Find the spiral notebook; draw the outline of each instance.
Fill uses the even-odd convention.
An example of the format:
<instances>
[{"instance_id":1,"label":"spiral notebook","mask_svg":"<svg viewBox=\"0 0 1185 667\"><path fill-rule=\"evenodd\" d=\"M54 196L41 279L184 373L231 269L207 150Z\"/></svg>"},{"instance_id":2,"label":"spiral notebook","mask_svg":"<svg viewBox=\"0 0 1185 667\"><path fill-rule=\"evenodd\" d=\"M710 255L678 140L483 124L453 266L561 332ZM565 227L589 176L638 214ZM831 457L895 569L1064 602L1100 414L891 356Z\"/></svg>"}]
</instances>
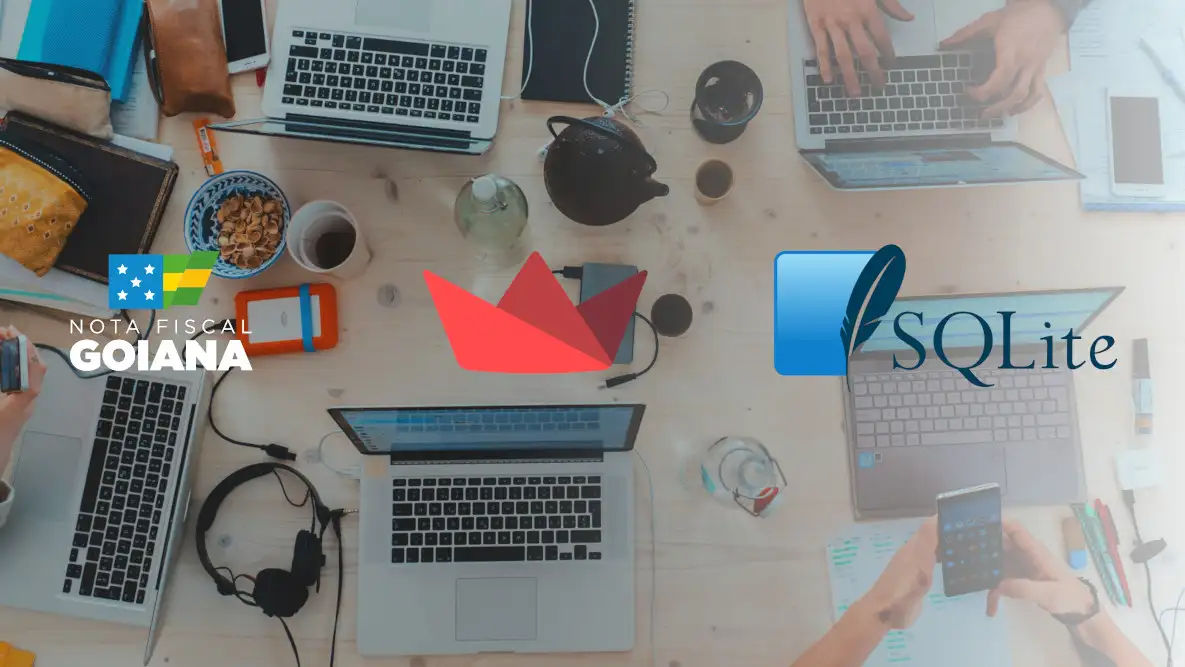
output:
<instances>
[{"instance_id":1,"label":"spiral notebook","mask_svg":"<svg viewBox=\"0 0 1185 667\"><path fill-rule=\"evenodd\" d=\"M521 96L525 100L593 103L584 87L584 66L595 31L596 41L588 67L588 89L600 100L613 104L631 94L633 83L633 61L635 18L635 0L593 0L597 10L596 18L587 0L533 0L529 3L528 16L529 24L524 36L523 80L528 82ZM599 17L599 31L595 30Z\"/></svg>"}]
</instances>

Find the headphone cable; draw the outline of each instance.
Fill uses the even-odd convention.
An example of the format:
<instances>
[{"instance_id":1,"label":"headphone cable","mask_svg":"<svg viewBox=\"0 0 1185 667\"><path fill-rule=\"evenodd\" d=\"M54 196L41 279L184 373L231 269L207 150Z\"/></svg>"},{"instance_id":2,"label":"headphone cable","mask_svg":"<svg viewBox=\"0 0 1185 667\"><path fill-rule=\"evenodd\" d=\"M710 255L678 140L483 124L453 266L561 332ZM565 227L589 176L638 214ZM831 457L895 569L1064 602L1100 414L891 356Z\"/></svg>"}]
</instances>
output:
<instances>
[{"instance_id":1,"label":"headphone cable","mask_svg":"<svg viewBox=\"0 0 1185 667\"><path fill-rule=\"evenodd\" d=\"M277 443L261 444L239 440L226 435L216 424L213 411L216 394L224 381L236 368L232 367L225 370L215 383L212 389L207 406L207 417L212 430L224 441L239 446L257 449L263 451L273 458L281 460L296 461L296 455L288 448ZM200 330L190 337L191 341L209 333L216 333L232 320L226 319L212 326L209 331Z\"/></svg>"}]
</instances>

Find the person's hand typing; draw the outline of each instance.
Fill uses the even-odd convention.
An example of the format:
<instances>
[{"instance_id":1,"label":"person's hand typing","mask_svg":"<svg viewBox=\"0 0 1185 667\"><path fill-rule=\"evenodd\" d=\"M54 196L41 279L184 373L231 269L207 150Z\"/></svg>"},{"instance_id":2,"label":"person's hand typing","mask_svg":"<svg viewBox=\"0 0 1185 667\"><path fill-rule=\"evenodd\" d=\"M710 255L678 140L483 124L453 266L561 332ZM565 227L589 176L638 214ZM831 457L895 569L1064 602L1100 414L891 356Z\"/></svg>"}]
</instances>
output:
<instances>
[{"instance_id":1,"label":"person's hand typing","mask_svg":"<svg viewBox=\"0 0 1185 667\"><path fill-rule=\"evenodd\" d=\"M924 522L917 532L894 556L872 588L861 600L876 616L880 622L893 629L902 629L910 627L920 614L923 602L932 585L938 543L937 520L932 517Z\"/></svg>"},{"instance_id":2,"label":"person's hand typing","mask_svg":"<svg viewBox=\"0 0 1185 667\"><path fill-rule=\"evenodd\" d=\"M834 81L833 55L838 64L848 96L860 97L861 87L855 64L856 57L868 73L873 85L879 88L885 84L885 75L878 58L883 57L890 60L894 57L892 42L883 14L887 14L897 20L909 21L915 18L896 0L804 0L804 7L809 27L814 41L821 77L828 85Z\"/></svg>"},{"instance_id":3,"label":"person's hand typing","mask_svg":"<svg viewBox=\"0 0 1185 667\"><path fill-rule=\"evenodd\" d=\"M1047 62L1066 26L1062 12L1048 0L1009 0L1004 8L987 13L942 42L940 47L947 49L963 47L975 39L990 39L994 42L996 66L989 78L981 85L967 89L972 98L988 106L983 113L983 117L994 117L1024 112L1034 106L1044 95L1044 73Z\"/></svg>"},{"instance_id":4,"label":"person's hand typing","mask_svg":"<svg viewBox=\"0 0 1185 667\"><path fill-rule=\"evenodd\" d=\"M1065 564L1019 524L1006 519L1003 523L1004 565L1004 579L988 594L987 611L988 616L995 616L1001 596L1032 602L1051 614L1083 614L1089 611L1093 603L1093 598L1090 592Z\"/></svg>"}]
</instances>

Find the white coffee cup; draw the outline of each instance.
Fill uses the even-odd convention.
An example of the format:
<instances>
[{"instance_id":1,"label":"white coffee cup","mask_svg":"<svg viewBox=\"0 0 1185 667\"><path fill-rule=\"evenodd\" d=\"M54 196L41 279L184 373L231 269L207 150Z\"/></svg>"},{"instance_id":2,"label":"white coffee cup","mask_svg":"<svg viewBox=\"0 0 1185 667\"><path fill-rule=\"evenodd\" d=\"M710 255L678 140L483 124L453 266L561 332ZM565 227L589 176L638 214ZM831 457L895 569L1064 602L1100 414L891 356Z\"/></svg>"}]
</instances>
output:
<instances>
[{"instance_id":1,"label":"white coffee cup","mask_svg":"<svg viewBox=\"0 0 1185 667\"><path fill-rule=\"evenodd\" d=\"M320 200L307 203L296 212L288 225L287 248L294 260L305 269L313 273L329 274L341 279L355 278L364 272L371 258L371 254L357 221L345 207L336 202Z\"/></svg>"}]
</instances>

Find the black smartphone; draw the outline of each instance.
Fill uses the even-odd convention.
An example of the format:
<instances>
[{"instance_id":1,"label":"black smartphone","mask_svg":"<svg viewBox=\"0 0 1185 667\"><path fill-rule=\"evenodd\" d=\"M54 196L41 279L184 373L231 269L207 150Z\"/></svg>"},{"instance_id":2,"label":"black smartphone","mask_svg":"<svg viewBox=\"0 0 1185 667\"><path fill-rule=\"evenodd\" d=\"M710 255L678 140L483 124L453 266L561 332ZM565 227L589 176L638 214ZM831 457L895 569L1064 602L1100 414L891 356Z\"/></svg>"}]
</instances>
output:
<instances>
[{"instance_id":1,"label":"black smartphone","mask_svg":"<svg viewBox=\"0 0 1185 667\"><path fill-rule=\"evenodd\" d=\"M23 335L15 338L6 339L0 342L0 391L5 394L23 392L29 389L28 379L29 373L27 339Z\"/></svg>"},{"instance_id":2,"label":"black smartphone","mask_svg":"<svg viewBox=\"0 0 1185 667\"><path fill-rule=\"evenodd\" d=\"M939 538L939 559L941 563L945 595L950 597L994 588L1001 581L1003 557L1002 553L1001 492L999 485L992 483L940 494L937 499Z\"/></svg>"},{"instance_id":3,"label":"black smartphone","mask_svg":"<svg viewBox=\"0 0 1185 667\"><path fill-rule=\"evenodd\" d=\"M585 263L583 268L580 286L580 303L602 292L623 282L639 272L638 267L629 265L596 263ZM634 354L634 341L635 325L634 318L631 317L621 344L614 359L614 364L627 364L632 363Z\"/></svg>"}]
</instances>

